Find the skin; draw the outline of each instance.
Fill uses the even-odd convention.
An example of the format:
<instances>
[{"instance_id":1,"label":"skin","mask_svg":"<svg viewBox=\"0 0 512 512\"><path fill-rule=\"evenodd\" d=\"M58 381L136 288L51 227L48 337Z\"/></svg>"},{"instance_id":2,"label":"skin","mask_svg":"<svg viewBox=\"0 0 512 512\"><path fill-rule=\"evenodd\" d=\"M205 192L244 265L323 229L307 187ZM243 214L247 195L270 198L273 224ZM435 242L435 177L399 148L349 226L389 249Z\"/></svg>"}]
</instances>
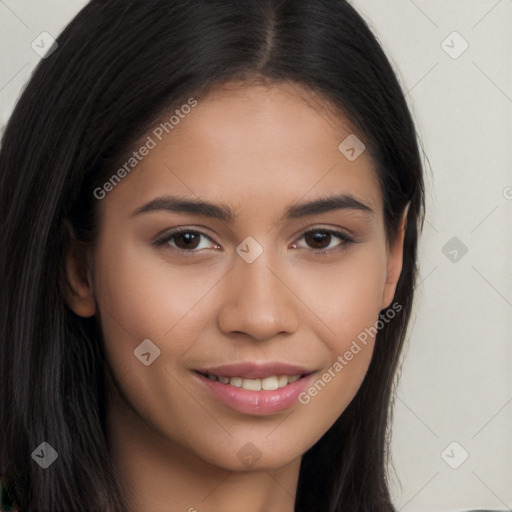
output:
<instances>
[{"instance_id":1,"label":"skin","mask_svg":"<svg viewBox=\"0 0 512 512\"><path fill-rule=\"evenodd\" d=\"M69 253L67 270L72 292L66 300L80 316L99 315L104 336L108 363L108 439L133 511L293 512L301 457L330 427L354 397L366 373L374 346L373 338L306 406L296 401L287 411L266 415L244 414L225 406L200 385L192 369L246 361L274 361L295 363L323 375L364 329L374 325L382 309L391 305L402 266L403 227L391 246L385 237L382 196L369 152L350 162L337 148L352 131L347 120L326 109L320 98L296 85L282 84L268 86L232 82L212 91L99 203L100 227L98 240L90 255L73 248ZM234 224L194 214L161 210L132 215L143 204L169 193L229 205L240 216ZM287 206L337 193L351 194L371 208L373 213L352 209L341 209L279 222ZM187 247L179 236L160 247L151 244L159 235L181 225L206 234ZM146 367L134 355L134 349L146 338L160 348L160 356ZM263 247L263 254L248 264L235 250L250 235ZM304 235L308 230L323 233L325 229L338 229L354 237L355 243L346 244L334 234L319 244ZM261 456L249 467L236 454L250 441ZM178 254L180 250L204 251L203 255ZM325 255L313 252L323 248L331 251Z\"/></svg>"}]
</instances>

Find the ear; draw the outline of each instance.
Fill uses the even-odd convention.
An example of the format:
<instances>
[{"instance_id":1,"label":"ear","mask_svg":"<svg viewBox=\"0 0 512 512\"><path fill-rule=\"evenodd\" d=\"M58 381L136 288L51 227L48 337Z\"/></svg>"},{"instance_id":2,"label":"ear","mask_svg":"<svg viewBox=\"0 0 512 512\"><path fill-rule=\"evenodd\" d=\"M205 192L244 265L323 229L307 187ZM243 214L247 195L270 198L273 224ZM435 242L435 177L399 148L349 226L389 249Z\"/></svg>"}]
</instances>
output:
<instances>
[{"instance_id":1,"label":"ear","mask_svg":"<svg viewBox=\"0 0 512 512\"><path fill-rule=\"evenodd\" d=\"M388 249L387 262L387 275L382 298L381 310L387 308L390 306L395 294L397 284L402 271L403 259L403 249L405 234L407 223L407 215L409 207L408 203L403 213L400 227L392 244Z\"/></svg>"},{"instance_id":2,"label":"ear","mask_svg":"<svg viewBox=\"0 0 512 512\"><path fill-rule=\"evenodd\" d=\"M65 281L63 289L64 300L71 310L81 317L90 317L95 315L96 311L96 304L94 296L90 251L90 247L78 241L72 236L66 256L65 263Z\"/></svg>"}]
</instances>

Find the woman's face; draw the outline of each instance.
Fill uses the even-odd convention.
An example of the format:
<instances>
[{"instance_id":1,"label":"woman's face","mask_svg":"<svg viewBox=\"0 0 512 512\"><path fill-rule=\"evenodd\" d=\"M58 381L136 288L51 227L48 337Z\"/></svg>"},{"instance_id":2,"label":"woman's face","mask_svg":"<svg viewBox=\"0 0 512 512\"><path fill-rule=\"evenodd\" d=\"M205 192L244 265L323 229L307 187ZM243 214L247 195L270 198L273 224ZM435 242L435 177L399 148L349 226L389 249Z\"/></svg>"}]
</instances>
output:
<instances>
[{"instance_id":1,"label":"woman's face","mask_svg":"<svg viewBox=\"0 0 512 512\"><path fill-rule=\"evenodd\" d=\"M179 122L147 133L140 143L151 149L138 152L141 161L99 202L100 230L93 257L90 310L83 315L99 314L111 373L126 402L132 419L176 448L230 471L277 468L296 460L328 430L354 397L364 377L372 355L374 339L365 330L374 326L382 309L391 305L402 262L402 233L391 247L387 244L384 227L382 194L369 154L338 148L352 132L345 121L327 113L312 95L297 86L282 84L269 87L230 83L179 114ZM317 207L314 202L336 198Z\"/></svg>"}]
</instances>

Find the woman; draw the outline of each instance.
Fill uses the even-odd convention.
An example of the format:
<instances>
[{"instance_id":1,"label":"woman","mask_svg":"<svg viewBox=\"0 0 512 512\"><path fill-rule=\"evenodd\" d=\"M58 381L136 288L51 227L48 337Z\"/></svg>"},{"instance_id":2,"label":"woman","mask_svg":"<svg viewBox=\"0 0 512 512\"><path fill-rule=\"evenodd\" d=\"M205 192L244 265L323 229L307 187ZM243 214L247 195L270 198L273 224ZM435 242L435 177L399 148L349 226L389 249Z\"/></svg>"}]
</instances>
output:
<instances>
[{"instance_id":1,"label":"woman","mask_svg":"<svg viewBox=\"0 0 512 512\"><path fill-rule=\"evenodd\" d=\"M19 101L5 131L0 157L2 243L1 272L1 416L0 470L17 510L316 511L393 511L386 478L388 427L394 379L414 297L417 241L424 210L422 166L413 121L392 68L372 32L350 4L341 0L260 0L233 2L222 0L92 0L58 37L56 49L39 65Z\"/></svg>"}]
</instances>

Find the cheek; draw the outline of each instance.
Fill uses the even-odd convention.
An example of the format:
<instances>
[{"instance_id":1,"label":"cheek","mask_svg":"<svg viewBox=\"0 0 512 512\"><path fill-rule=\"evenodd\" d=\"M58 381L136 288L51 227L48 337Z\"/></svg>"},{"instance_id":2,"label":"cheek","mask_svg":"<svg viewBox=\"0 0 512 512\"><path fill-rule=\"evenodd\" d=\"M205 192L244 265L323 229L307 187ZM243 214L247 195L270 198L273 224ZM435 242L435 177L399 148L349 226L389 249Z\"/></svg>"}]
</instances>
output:
<instances>
[{"instance_id":1,"label":"cheek","mask_svg":"<svg viewBox=\"0 0 512 512\"><path fill-rule=\"evenodd\" d=\"M348 405L357 392L366 374L373 352L376 331L375 327L380 313L386 275L386 256L384 246L368 245L365 249L346 257L338 266L332 266L328 272L319 270L314 273L302 272L305 282L304 295L307 289L308 305L317 312L322 325L317 332L317 337L321 338L326 352L326 363L311 387L305 393L300 401L308 411L308 417L316 417L323 423L323 427L334 422Z\"/></svg>"},{"instance_id":2,"label":"cheek","mask_svg":"<svg viewBox=\"0 0 512 512\"><path fill-rule=\"evenodd\" d=\"M192 324L182 321L204 293L202 286L197 283L193 288L178 269L171 272L154 259L148 258L147 250L130 242L129 238L113 235L100 241L97 247L95 279L95 292L99 310L107 360L118 381L131 376L123 382L125 386L132 382L137 383L136 389L130 394L133 401L137 401L136 396L141 396L140 404L144 403L144 396L150 396L152 392L172 387L171 377L163 371L157 371L168 354L172 360L180 362L182 353L187 350L186 341L195 338L194 333L178 337L174 334L185 324L190 328ZM151 365L146 366L135 356L139 346L145 347L149 344L143 340L150 340L152 344ZM164 344L163 339L173 339L173 344ZM153 360L153 354L158 356Z\"/></svg>"},{"instance_id":3,"label":"cheek","mask_svg":"<svg viewBox=\"0 0 512 512\"><path fill-rule=\"evenodd\" d=\"M300 269L300 273L297 277L297 282L301 284L302 289L301 296L305 298L306 305L318 314L319 319L327 326L330 337L329 345L333 348L343 349L343 343L353 337L377 320L381 307L386 277L386 259L385 246L374 243L367 243L364 247L347 253L336 263L325 265L312 265L307 268Z\"/></svg>"},{"instance_id":4,"label":"cheek","mask_svg":"<svg viewBox=\"0 0 512 512\"><path fill-rule=\"evenodd\" d=\"M117 322L119 328L123 329L134 337L143 339L153 337L157 339L163 338L173 329L200 303L219 278L207 269L192 266L171 264L163 259L155 257L154 249L121 242L113 246L106 246L98 251L98 261L96 277L97 284L96 289L100 310L106 323Z\"/></svg>"},{"instance_id":5,"label":"cheek","mask_svg":"<svg viewBox=\"0 0 512 512\"><path fill-rule=\"evenodd\" d=\"M147 250L117 239L115 244L98 245L95 286L108 365L123 393L139 416L155 430L167 436L172 431L175 438L183 440L204 436L203 430L197 426L194 418L204 418L204 410L182 386L183 377L187 372L187 356L204 323L208 305L202 300L219 279L206 271L199 277L197 272L184 266L172 266L164 261L148 256ZM144 352L150 351L150 364L146 366L134 353L145 339L153 343L156 349L145 342ZM169 418L168 410L184 412L178 418ZM153 360L153 353L159 354Z\"/></svg>"}]
</instances>

